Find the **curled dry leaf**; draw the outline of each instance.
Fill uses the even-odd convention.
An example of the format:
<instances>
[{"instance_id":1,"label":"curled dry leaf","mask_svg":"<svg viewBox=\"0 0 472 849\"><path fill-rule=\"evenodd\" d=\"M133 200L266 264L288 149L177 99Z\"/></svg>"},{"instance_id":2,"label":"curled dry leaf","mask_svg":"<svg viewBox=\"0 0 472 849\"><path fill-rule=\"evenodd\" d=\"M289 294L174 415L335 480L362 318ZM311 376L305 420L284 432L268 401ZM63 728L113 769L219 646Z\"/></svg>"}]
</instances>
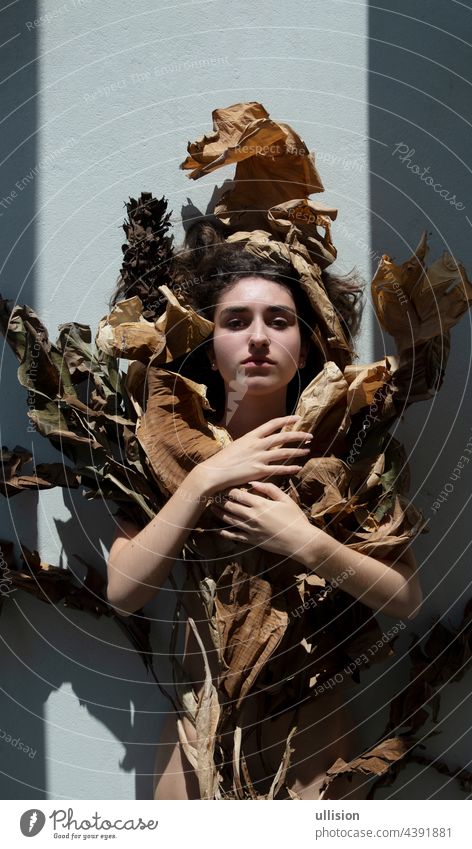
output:
<instances>
[{"instance_id":1,"label":"curled dry leaf","mask_svg":"<svg viewBox=\"0 0 472 849\"><path fill-rule=\"evenodd\" d=\"M188 144L188 156L180 168L190 171L190 178L197 179L224 165L236 163L234 188L225 194L215 211L222 218L230 216L233 226L237 217L239 229L245 229L241 222L246 210L268 209L282 202L305 197L314 192L323 191L323 186L312 155L302 140L289 126L271 120L268 113L260 103L251 102L214 110L212 114L214 132Z\"/></svg>"},{"instance_id":2,"label":"curled dry leaf","mask_svg":"<svg viewBox=\"0 0 472 849\"><path fill-rule=\"evenodd\" d=\"M303 418L296 423L295 430L309 431L313 433L317 452L331 451L340 430L346 431L349 418L346 414L347 384L340 370L332 361L324 364L323 370L310 382L301 395L295 413Z\"/></svg>"},{"instance_id":3,"label":"curled dry leaf","mask_svg":"<svg viewBox=\"0 0 472 849\"><path fill-rule=\"evenodd\" d=\"M195 349L211 334L214 328L214 323L206 319L190 307L182 306L171 290L165 286L160 286L159 290L164 294L167 300L165 313L156 321L156 325L164 335L166 346L162 352L156 352L151 361L157 363L169 362Z\"/></svg>"},{"instance_id":4,"label":"curled dry leaf","mask_svg":"<svg viewBox=\"0 0 472 849\"><path fill-rule=\"evenodd\" d=\"M377 776L382 775L390 769L391 765L405 757L416 746L418 741L412 737L401 737L397 736L384 740L359 757L347 762L340 758L326 772L327 777L320 788L321 799L337 798L335 791L337 781L342 776L358 773L368 776Z\"/></svg>"},{"instance_id":5,"label":"curled dry leaf","mask_svg":"<svg viewBox=\"0 0 472 849\"><path fill-rule=\"evenodd\" d=\"M148 373L148 394L147 405L136 432L136 436L146 455L152 474L164 493L173 494L188 473L197 463L217 453L218 445L210 428L203 414L203 410L210 408L206 396L206 387L202 384L198 384L179 374L174 374L153 366Z\"/></svg>"},{"instance_id":6,"label":"curled dry leaf","mask_svg":"<svg viewBox=\"0 0 472 849\"><path fill-rule=\"evenodd\" d=\"M143 307L141 300L137 296L119 302L106 317L100 321L95 341L98 348L109 356L138 360L148 362L151 356L161 351L165 344L165 335L153 322L147 321L142 317Z\"/></svg>"},{"instance_id":7,"label":"curled dry leaf","mask_svg":"<svg viewBox=\"0 0 472 849\"><path fill-rule=\"evenodd\" d=\"M311 201L306 198L291 200L268 209L267 218L267 229L276 237L282 235L284 240L287 244L303 244L307 249L313 262L317 263L320 268L324 268L336 259L337 253L331 238L331 222L337 218L337 209L318 202ZM322 228L322 234L318 228Z\"/></svg>"},{"instance_id":8,"label":"curled dry leaf","mask_svg":"<svg viewBox=\"0 0 472 849\"><path fill-rule=\"evenodd\" d=\"M163 363L170 362L197 347L213 331L213 323L199 315L191 308L182 306L171 290L164 285L158 288L167 300L166 310L156 322L146 321L143 317L143 305L137 296L117 303L111 312L100 321L96 339L96 346L109 356L140 361L144 363Z\"/></svg>"},{"instance_id":9,"label":"curled dry leaf","mask_svg":"<svg viewBox=\"0 0 472 849\"><path fill-rule=\"evenodd\" d=\"M281 600L274 597L273 589L268 581L244 573L237 562L226 567L217 582L217 594L215 599L216 619L224 665L220 675L219 684L230 699L235 700L235 709L239 708L243 699L253 686L260 671L267 662L281 641L288 623L288 616Z\"/></svg>"},{"instance_id":10,"label":"curled dry leaf","mask_svg":"<svg viewBox=\"0 0 472 849\"><path fill-rule=\"evenodd\" d=\"M312 519L321 518L325 513L334 514L342 510L348 509L348 502L345 493L349 476L346 464L334 457L316 457L308 460L297 477L300 482L298 490L301 499L304 504L311 504L311 515Z\"/></svg>"},{"instance_id":11,"label":"curled dry leaf","mask_svg":"<svg viewBox=\"0 0 472 849\"><path fill-rule=\"evenodd\" d=\"M400 265L395 264L387 254L383 256L372 282L372 295L375 309L381 325L394 337L399 351L411 349L444 334L455 325L472 303L472 286L462 265L447 253L426 269L424 262L428 247L425 233L411 258Z\"/></svg>"},{"instance_id":12,"label":"curled dry leaf","mask_svg":"<svg viewBox=\"0 0 472 849\"><path fill-rule=\"evenodd\" d=\"M376 396L379 390L387 391L391 378L391 367L390 358L386 357L384 360L365 367L347 366L343 373L344 379L349 383L347 394L347 406L351 417L367 407L372 417L378 414L378 408L375 402Z\"/></svg>"}]
</instances>

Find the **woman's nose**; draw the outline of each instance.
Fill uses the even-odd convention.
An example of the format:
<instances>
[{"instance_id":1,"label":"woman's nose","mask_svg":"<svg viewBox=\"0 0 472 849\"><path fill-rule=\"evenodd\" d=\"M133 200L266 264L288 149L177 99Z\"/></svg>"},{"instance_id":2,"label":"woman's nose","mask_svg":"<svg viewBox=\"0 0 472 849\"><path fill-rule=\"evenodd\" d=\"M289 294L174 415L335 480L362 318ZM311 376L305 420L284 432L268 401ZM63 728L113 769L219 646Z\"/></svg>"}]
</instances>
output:
<instances>
[{"instance_id":1,"label":"woman's nose","mask_svg":"<svg viewBox=\"0 0 472 849\"><path fill-rule=\"evenodd\" d=\"M262 325L257 326L253 327L250 333L250 343L261 345L270 345L270 339L267 332L266 328Z\"/></svg>"}]
</instances>

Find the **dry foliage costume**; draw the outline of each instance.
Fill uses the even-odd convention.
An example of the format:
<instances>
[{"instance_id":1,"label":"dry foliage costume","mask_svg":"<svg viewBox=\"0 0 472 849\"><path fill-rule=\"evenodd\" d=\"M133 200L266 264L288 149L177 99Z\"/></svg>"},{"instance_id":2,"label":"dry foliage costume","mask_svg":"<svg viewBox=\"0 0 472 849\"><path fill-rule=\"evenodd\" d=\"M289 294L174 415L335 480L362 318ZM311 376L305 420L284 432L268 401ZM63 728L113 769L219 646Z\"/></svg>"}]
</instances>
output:
<instances>
[{"instance_id":1,"label":"dry foliage costume","mask_svg":"<svg viewBox=\"0 0 472 849\"><path fill-rule=\"evenodd\" d=\"M442 385L451 329L472 302L472 288L461 265L447 254L426 268L426 236L411 258L399 266L384 255L372 282L372 300L381 326L395 338L397 354L367 365L351 365L353 352L320 275L337 258L330 227L338 211L309 198L324 189L312 155L291 127L273 121L261 104L248 102L213 112L214 132L190 144L183 167L193 180L229 164L236 164L234 181L213 210L224 229L226 241L268 260L281 260L297 270L317 320L312 339L325 364L300 395L296 411L303 416L295 428L314 432L312 451L301 472L280 484L314 524L347 546L376 557L397 557L425 527L425 520L408 499L408 473L405 452L388 431L409 402L432 398ZM214 326L187 303L185 284L176 285L171 272L173 247L166 201L144 194L129 203L121 282L122 299L100 323L94 345L89 327L74 322L62 325L55 345L49 341L47 331L30 307L1 304L1 326L21 364L17 376L35 400L27 415L69 462L37 466L33 474L23 474L22 465L32 458L24 449L3 450L3 490L7 497L30 487L83 486L87 498L110 499L119 504L121 512L144 525L156 514L194 465L219 451L231 438L226 430L208 422L206 386L173 369L175 362L205 342ZM193 722L200 744L190 745L179 722L182 745L198 776L202 798L294 798L285 783L291 752L289 733L284 757L267 797L260 796L252 785L244 756L238 719L245 696L257 693L262 717L284 711L307 699L323 698L330 682L359 681L359 669L393 655L391 641L386 642L371 610L316 574L302 574L295 560L291 582L271 552L224 540L208 530L216 521L207 508L182 553L188 565L185 589L197 589L219 664L219 679L214 687L199 630L190 622L201 648L204 685L199 700L186 682L175 650L176 626L171 640L175 674L174 708ZM415 746L414 734L425 721L436 687L468 661L470 627L462 628L461 657L449 654L448 663L434 663L454 637L438 623L424 648L412 647L412 683L393 703L385 732L371 750L347 764L340 758L327 772L324 791L343 773L361 772L388 783ZM84 588L74 585L66 571L42 564L37 554L22 550L28 568L14 573L16 584L47 598L117 617L149 665L149 646L143 621L123 620L107 607L98 575L90 568ZM130 361L127 374L119 371L119 357ZM221 733L233 741L231 750L223 750ZM176 623L186 596L178 593Z\"/></svg>"}]
</instances>

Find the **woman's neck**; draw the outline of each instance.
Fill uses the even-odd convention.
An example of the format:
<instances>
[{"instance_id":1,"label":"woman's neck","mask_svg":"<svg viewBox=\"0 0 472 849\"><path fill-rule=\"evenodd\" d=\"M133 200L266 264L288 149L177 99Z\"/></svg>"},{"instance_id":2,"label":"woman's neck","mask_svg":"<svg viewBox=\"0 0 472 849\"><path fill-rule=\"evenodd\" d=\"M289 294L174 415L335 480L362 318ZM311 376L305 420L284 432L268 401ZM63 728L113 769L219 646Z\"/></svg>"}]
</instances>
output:
<instances>
[{"instance_id":1,"label":"woman's neck","mask_svg":"<svg viewBox=\"0 0 472 849\"><path fill-rule=\"evenodd\" d=\"M275 418L286 415L286 386L280 391L271 395L253 396L246 396L239 401L226 396L225 412L218 425L226 428L233 439L237 439L262 424Z\"/></svg>"}]
</instances>

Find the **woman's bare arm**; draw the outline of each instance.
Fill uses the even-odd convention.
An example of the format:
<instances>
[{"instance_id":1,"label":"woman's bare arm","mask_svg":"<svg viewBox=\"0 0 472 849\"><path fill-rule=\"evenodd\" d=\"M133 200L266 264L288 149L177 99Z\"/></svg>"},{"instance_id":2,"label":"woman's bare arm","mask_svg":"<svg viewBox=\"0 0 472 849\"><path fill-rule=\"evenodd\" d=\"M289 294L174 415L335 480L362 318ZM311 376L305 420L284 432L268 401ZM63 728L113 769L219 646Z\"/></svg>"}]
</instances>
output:
<instances>
[{"instance_id":1,"label":"woman's bare arm","mask_svg":"<svg viewBox=\"0 0 472 849\"><path fill-rule=\"evenodd\" d=\"M407 543L384 559L358 552L314 525L290 496L273 483L250 480L251 492L232 487L223 506L213 505L212 511L228 527L217 530L220 537L242 541L246 545L255 545L275 553L286 559L282 572L290 581L294 579L294 561L301 563L307 572L313 571L325 580L342 582L342 589L374 610L379 610L388 615L412 619L421 607L422 595L415 559Z\"/></svg>"},{"instance_id":2,"label":"woman's bare arm","mask_svg":"<svg viewBox=\"0 0 472 849\"><path fill-rule=\"evenodd\" d=\"M423 598L417 570L416 560L410 548L406 544L400 554L385 558L377 558L358 552L335 540L323 532L314 530L312 546L308 545L299 558L305 566L313 568L319 576L329 580L338 580L340 573L348 576L343 578L342 589L374 610L379 610L385 614L403 619L413 619L420 610Z\"/></svg>"},{"instance_id":3,"label":"woman's bare arm","mask_svg":"<svg viewBox=\"0 0 472 849\"><path fill-rule=\"evenodd\" d=\"M155 517L141 530L132 523L126 522L117 531L108 556L108 580L107 595L109 603L122 615L129 615L151 600L166 580L176 559L180 554L190 532L196 525L206 505L208 495L205 486L203 477L196 469L187 475L184 481Z\"/></svg>"},{"instance_id":4,"label":"woman's bare arm","mask_svg":"<svg viewBox=\"0 0 472 849\"><path fill-rule=\"evenodd\" d=\"M174 494L145 528L138 532L136 526L128 525L115 538L108 559L108 602L120 613L126 615L139 609L152 598L165 582L175 560L180 554L190 532L196 525L211 495L230 486L245 483L252 478L260 479L270 474L290 474L300 470L301 466L292 464L301 456L305 457L310 449L298 447L300 443L312 438L311 433L300 431L273 432L284 426L295 424L301 417L292 415L277 418L263 424L244 435L194 467Z\"/></svg>"}]
</instances>

